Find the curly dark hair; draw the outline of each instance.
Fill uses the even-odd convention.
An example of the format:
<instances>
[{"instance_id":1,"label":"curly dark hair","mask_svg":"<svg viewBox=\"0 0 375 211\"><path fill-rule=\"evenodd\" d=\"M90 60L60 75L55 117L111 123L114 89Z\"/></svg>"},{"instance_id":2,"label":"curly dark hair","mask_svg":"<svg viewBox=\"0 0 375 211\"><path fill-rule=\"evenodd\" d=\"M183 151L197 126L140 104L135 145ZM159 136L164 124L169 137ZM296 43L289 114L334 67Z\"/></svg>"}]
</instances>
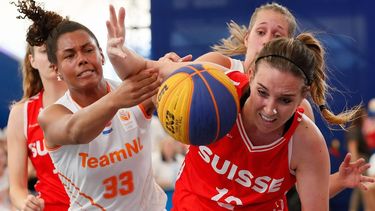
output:
<instances>
[{"instance_id":1,"label":"curly dark hair","mask_svg":"<svg viewBox=\"0 0 375 211\"><path fill-rule=\"evenodd\" d=\"M19 0L16 2L10 2L19 8L16 10L23 15L17 16L18 19L23 19L27 18L33 21L33 24L29 26L27 32L26 41L32 46L39 46L43 45L46 41L49 35L54 28L65 19L67 19L54 12L50 11L44 11L39 4L38 6L34 0Z\"/></svg>"},{"instance_id":2,"label":"curly dark hair","mask_svg":"<svg viewBox=\"0 0 375 211\"><path fill-rule=\"evenodd\" d=\"M57 62L56 54L57 48L57 41L60 36L66 33L75 31L82 30L86 32L94 39L96 44L99 49L100 47L99 42L93 32L83 25L77 22L69 20L69 17L64 18L56 13L51 11L46 11L41 8L41 6L37 5L34 0L18 0L17 4L16 2L11 2L18 7L18 13L24 14L17 17L19 19L23 19L27 18L33 21L33 23L28 29L26 41L32 46L40 46L46 43L48 60L55 65Z\"/></svg>"}]
</instances>

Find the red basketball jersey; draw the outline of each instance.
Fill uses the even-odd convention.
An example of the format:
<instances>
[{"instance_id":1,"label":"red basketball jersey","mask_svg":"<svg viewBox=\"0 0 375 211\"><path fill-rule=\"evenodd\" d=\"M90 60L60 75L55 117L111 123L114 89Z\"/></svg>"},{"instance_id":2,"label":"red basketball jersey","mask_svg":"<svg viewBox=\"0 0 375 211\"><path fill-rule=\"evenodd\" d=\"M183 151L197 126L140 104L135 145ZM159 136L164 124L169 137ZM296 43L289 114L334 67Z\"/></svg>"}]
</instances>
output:
<instances>
[{"instance_id":1,"label":"red basketball jersey","mask_svg":"<svg viewBox=\"0 0 375 211\"><path fill-rule=\"evenodd\" d=\"M173 211L188 210L201 211L238 210L265 210L269 211L287 210L287 204L285 194L294 184L296 180L289 167L289 160L288 156L289 148L289 143L293 134L301 119L301 112L296 112L291 125L283 137L268 145L258 146L254 146L248 137L243 126L241 115L239 115L233 128L225 137L214 143L207 146L190 146L178 179L176 183L173 199ZM248 78L244 74L237 72L231 72L227 74L233 81L238 90L240 97L248 85Z\"/></svg>"},{"instance_id":2,"label":"red basketball jersey","mask_svg":"<svg viewBox=\"0 0 375 211\"><path fill-rule=\"evenodd\" d=\"M35 169L38 180L35 186L35 189L45 201L45 210L51 210L55 211L64 210L68 210L69 206L69 199L61 182L58 177L54 172L54 166L48 153L47 149L45 148L43 131L39 125L37 119L40 111L43 107L42 102L43 90L36 95L30 98L26 103L25 125L25 129L27 141L28 155Z\"/></svg>"}]
</instances>

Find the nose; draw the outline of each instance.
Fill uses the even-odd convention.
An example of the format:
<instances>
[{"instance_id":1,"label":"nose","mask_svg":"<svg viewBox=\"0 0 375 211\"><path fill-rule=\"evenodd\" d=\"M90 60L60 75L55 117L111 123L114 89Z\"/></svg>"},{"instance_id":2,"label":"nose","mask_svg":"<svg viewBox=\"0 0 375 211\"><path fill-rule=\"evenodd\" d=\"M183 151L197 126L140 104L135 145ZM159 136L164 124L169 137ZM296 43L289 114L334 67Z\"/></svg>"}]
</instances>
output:
<instances>
[{"instance_id":1,"label":"nose","mask_svg":"<svg viewBox=\"0 0 375 211\"><path fill-rule=\"evenodd\" d=\"M265 45L273 39L273 35L271 33L267 33L263 38L262 40L263 44L263 47Z\"/></svg>"},{"instance_id":2,"label":"nose","mask_svg":"<svg viewBox=\"0 0 375 211\"><path fill-rule=\"evenodd\" d=\"M270 100L266 101L266 102L263 108L263 110L264 114L268 116L272 116L276 114L277 112L277 107L275 103L271 100Z\"/></svg>"},{"instance_id":3,"label":"nose","mask_svg":"<svg viewBox=\"0 0 375 211\"><path fill-rule=\"evenodd\" d=\"M88 63L86 56L82 53L78 53L78 56L79 66L83 65Z\"/></svg>"}]
</instances>

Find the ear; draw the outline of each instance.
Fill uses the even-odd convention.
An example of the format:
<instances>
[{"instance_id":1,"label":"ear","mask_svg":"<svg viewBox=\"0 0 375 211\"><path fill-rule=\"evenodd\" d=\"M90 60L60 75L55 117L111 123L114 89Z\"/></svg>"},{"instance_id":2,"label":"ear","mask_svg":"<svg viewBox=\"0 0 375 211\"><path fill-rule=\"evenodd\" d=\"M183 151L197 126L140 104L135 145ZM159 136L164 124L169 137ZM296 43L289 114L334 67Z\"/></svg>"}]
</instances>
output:
<instances>
[{"instance_id":1,"label":"ear","mask_svg":"<svg viewBox=\"0 0 375 211\"><path fill-rule=\"evenodd\" d=\"M253 68L251 67L246 70L245 71L245 72L248 76L250 79L253 73Z\"/></svg>"},{"instance_id":2,"label":"ear","mask_svg":"<svg viewBox=\"0 0 375 211\"><path fill-rule=\"evenodd\" d=\"M53 71L57 74L59 74L58 69L56 64L51 64L51 67Z\"/></svg>"},{"instance_id":3,"label":"ear","mask_svg":"<svg viewBox=\"0 0 375 211\"><path fill-rule=\"evenodd\" d=\"M30 63L30 65L33 67L31 68L37 69L35 66L35 60L32 54L28 54L28 59Z\"/></svg>"},{"instance_id":4,"label":"ear","mask_svg":"<svg viewBox=\"0 0 375 211\"><path fill-rule=\"evenodd\" d=\"M100 55L101 57L101 61L102 59L101 64L104 65L105 63L105 58L103 52L101 48L99 48Z\"/></svg>"},{"instance_id":5,"label":"ear","mask_svg":"<svg viewBox=\"0 0 375 211\"><path fill-rule=\"evenodd\" d=\"M300 103L299 101L299 105L305 104L304 103L304 99L307 99L308 95L310 92L310 86L304 86L302 89L301 97L302 96ZM311 105L310 106L311 108Z\"/></svg>"},{"instance_id":6,"label":"ear","mask_svg":"<svg viewBox=\"0 0 375 211\"><path fill-rule=\"evenodd\" d=\"M306 99L307 98L309 93L310 93L310 86L305 86L302 91L302 95L303 99Z\"/></svg>"},{"instance_id":7,"label":"ear","mask_svg":"<svg viewBox=\"0 0 375 211\"><path fill-rule=\"evenodd\" d=\"M248 30L246 33L246 34L244 38L244 43L247 49L248 47L248 39L250 31Z\"/></svg>"},{"instance_id":8,"label":"ear","mask_svg":"<svg viewBox=\"0 0 375 211\"><path fill-rule=\"evenodd\" d=\"M56 73L58 81L62 81L63 79L63 75L62 77L61 73L59 73L57 65L53 64L51 64L51 66L52 70Z\"/></svg>"}]
</instances>

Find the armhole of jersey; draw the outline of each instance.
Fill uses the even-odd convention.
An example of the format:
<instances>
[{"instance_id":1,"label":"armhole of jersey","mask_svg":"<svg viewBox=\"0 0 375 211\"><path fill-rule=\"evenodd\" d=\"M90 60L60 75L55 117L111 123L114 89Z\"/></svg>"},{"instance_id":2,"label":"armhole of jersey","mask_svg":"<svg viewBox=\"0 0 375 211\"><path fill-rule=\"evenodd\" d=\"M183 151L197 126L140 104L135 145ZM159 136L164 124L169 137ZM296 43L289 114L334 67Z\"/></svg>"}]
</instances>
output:
<instances>
[{"instance_id":1,"label":"armhole of jersey","mask_svg":"<svg viewBox=\"0 0 375 211\"><path fill-rule=\"evenodd\" d=\"M283 136L285 139L292 138L293 135L298 126L302 120L302 116L304 111L303 108L298 107L296 111L293 117L292 117L287 121L286 126L287 130L284 134Z\"/></svg>"},{"instance_id":2,"label":"armhole of jersey","mask_svg":"<svg viewBox=\"0 0 375 211\"><path fill-rule=\"evenodd\" d=\"M289 172L293 175L295 176L296 175L296 171L292 169L290 165L291 165L291 160L293 149L293 144L294 140L292 136L288 144L288 164Z\"/></svg>"},{"instance_id":3,"label":"armhole of jersey","mask_svg":"<svg viewBox=\"0 0 375 211\"><path fill-rule=\"evenodd\" d=\"M55 151L62 147L62 145L54 147L49 147L45 145L45 146L48 152L49 151L50 152Z\"/></svg>"},{"instance_id":4,"label":"armhole of jersey","mask_svg":"<svg viewBox=\"0 0 375 211\"><path fill-rule=\"evenodd\" d=\"M23 117L24 123L23 121L24 127L23 125L23 130L26 140L28 139L28 111L27 113L28 109L29 100L28 100L24 103L23 112Z\"/></svg>"}]
</instances>

